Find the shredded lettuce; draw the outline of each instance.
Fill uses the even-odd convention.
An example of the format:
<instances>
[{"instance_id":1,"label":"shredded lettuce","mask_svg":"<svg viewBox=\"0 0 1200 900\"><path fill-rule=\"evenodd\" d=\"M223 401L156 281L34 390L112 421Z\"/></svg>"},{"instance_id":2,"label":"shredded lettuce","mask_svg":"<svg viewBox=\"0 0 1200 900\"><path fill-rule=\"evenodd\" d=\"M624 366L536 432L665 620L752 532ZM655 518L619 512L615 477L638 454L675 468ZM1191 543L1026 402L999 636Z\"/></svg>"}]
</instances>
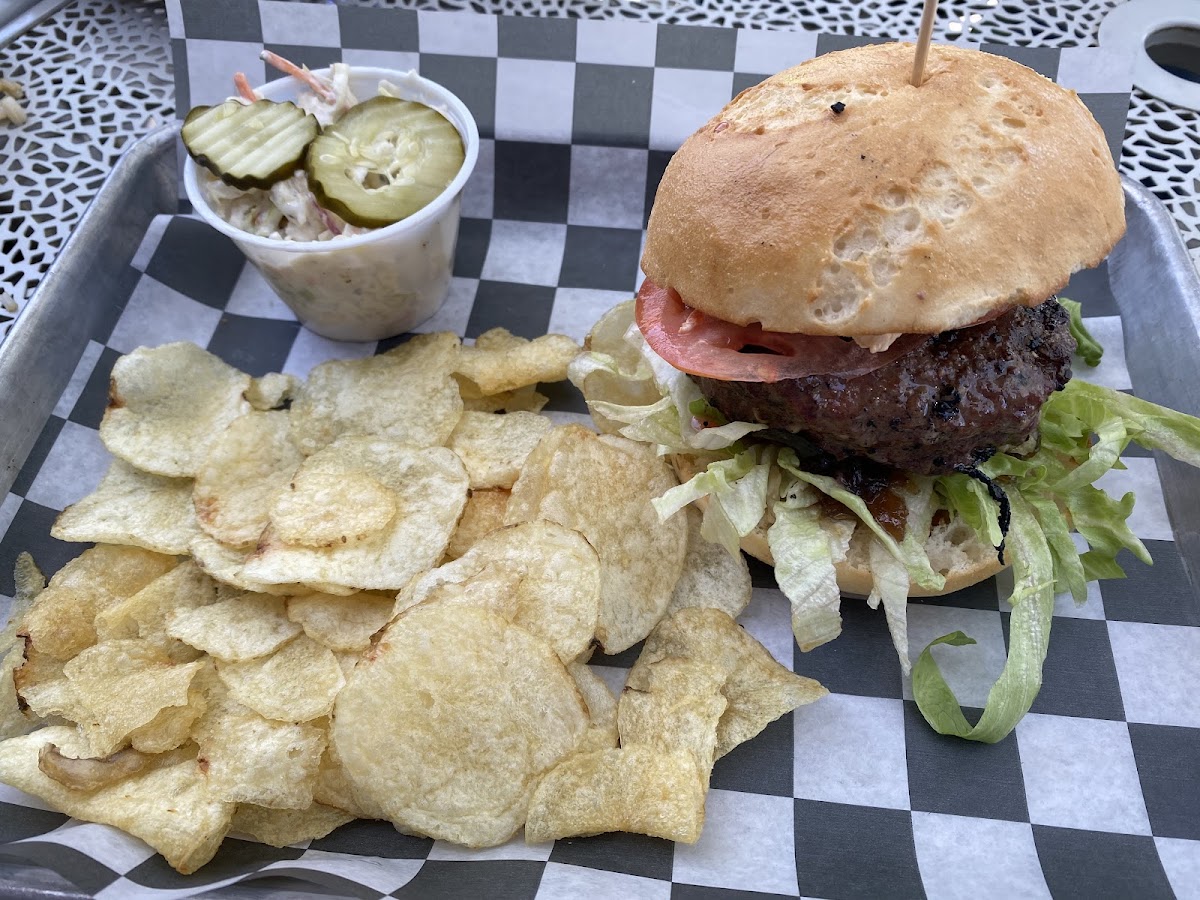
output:
<instances>
[{"instance_id":1,"label":"shredded lettuce","mask_svg":"<svg viewBox=\"0 0 1200 900\"><path fill-rule=\"evenodd\" d=\"M752 432L763 426L723 420L710 409L691 380L655 355L635 328L631 304L613 309L592 334L591 348L572 364L570 378L584 393L600 428L659 445L660 452L688 455L700 471L654 502L662 518L706 497L702 534L737 554L740 539L757 528L766 530L779 584L791 604L794 633L804 651L836 637L842 625L834 564L845 558L856 524L865 525L874 583L869 602L882 605L903 666L907 666L906 604L910 582L935 591L944 587L944 577L934 571L924 549L934 511L944 508L993 547L1002 541L998 505L985 486L961 473L915 480L916 490L905 493L910 525L904 539L896 542L874 519L863 500L830 477L803 471L794 451L752 441ZM1127 524L1135 497L1112 498L1093 485L1106 471L1122 467L1120 455L1131 441L1200 467L1200 420L1106 388L1074 379L1045 403L1036 442L991 456L978 470L1003 488L1012 506L1007 557L1014 569L1009 658L977 724L968 723L931 653L934 646L963 646L974 642L960 631L940 637L922 651L912 669L913 694L923 715L937 731L972 740L994 742L1006 736L1030 707L1040 687L1055 594L1066 591L1082 603L1089 580L1124 577L1116 558L1123 548L1149 564L1149 553ZM1061 300L1072 314L1072 331L1088 364L1099 362L1101 349L1082 326L1077 304ZM818 490L855 514L830 530L828 520L819 524ZM1073 529L1088 547L1081 554L1072 538Z\"/></svg>"},{"instance_id":2,"label":"shredded lettuce","mask_svg":"<svg viewBox=\"0 0 1200 900\"><path fill-rule=\"evenodd\" d=\"M811 490L791 491L786 499L773 505L774 520L767 533L779 586L790 602L793 631L801 651L808 651L837 637L841 633L840 593L834 564L845 559L853 529L849 524L832 535L820 526L820 513Z\"/></svg>"},{"instance_id":3,"label":"shredded lettuce","mask_svg":"<svg viewBox=\"0 0 1200 900\"><path fill-rule=\"evenodd\" d=\"M932 655L932 648L940 643L958 646L975 642L960 632L938 638L923 650L912 670L913 695L924 718L937 732L991 744L1007 736L1030 708L1040 688L1054 606L1054 564L1052 552L1032 507L1016 492L1012 498L1012 521L1010 529L1015 587L1009 601L1013 609L1010 619L1009 651L1004 670L990 691L981 717L974 726L969 724Z\"/></svg>"},{"instance_id":4,"label":"shredded lettuce","mask_svg":"<svg viewBox=\"0 0 1200 900\"><path fill-rule=\"evenodd\" d=\"M1070 319L1069 330L1077 345L1076 354L1090 367L1099 366L1103 353L1103 347L1089 332L1083 322L1082 313L1082 307L1080 303L1066 298L1059 298L1058 301L1068 312Z\"/></svg>"}]
</instances>

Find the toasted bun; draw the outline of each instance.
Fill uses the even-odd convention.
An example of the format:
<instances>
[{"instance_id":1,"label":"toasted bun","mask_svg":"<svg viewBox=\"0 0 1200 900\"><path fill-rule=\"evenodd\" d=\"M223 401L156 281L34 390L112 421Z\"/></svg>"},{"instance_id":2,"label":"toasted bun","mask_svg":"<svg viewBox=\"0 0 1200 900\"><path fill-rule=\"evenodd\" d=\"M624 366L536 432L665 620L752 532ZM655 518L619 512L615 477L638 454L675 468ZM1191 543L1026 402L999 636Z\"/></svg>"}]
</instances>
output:
<instances>
[{"instance_id":1,"label":"toasted bun","mask_svg":"<svg viewBox=\"0 0 1200 900\"><path fill-rule=\"evenodd\" d=\"M1019 304L1036 305L1062 287L1074 271L1100 263L1124 231L1124 194L1102 131L1075 93L1008 59L964 48L933 45L921 88L910 85L914 46L896 43L861 47L817 57L744 91L686 142L668 164L652 209L642 266L653 282L676 289L688 304L725 320L783 332L859 336L914 332L931 333L962 327Z\"/></svg>"},{"instance_id":2,"label":"toasted bun","mask_svg":"<svg viewBox=\"0 0 1200 900\"><path fill-rule=\"evenodd\" d=\"M992 577L1008 566L1000 563L995 548L982 542L970 527L961 521L934 525L925 546L932 568L946 577L942 591L932 591L910 582L909 597L930 597L947 595ZM870 594L873 584L868 555L867 529L859 527L852 538L847 558L835 566L839 588L843 594L866 597ZM763 523L741 540L741 547L746 553L771 566L774 562L767 540L767 527ZM691 478L697 470L691 457L676 455L670 459L682 482ZM702 508L708 499L703 497L699 502Z\"/></svg>"}]
</instances>

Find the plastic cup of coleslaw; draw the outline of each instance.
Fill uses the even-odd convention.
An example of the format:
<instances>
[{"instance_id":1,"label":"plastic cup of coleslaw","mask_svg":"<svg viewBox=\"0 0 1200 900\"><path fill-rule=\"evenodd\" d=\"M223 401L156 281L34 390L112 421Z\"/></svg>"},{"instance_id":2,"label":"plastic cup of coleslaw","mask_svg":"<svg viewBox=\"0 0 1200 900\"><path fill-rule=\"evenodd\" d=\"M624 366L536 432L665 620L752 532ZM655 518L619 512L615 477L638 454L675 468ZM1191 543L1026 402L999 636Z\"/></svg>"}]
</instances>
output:
<instances>
[{"instance_id":1,"label":"plastic cup of coleslaw","mask_svg":"<svg viewBox=\"0 0 1200 900\"><path fill-rule=\"evenodd\" d=\"M185 161L184 187L195 212L214 228L231 238L305 327L322 336L343 341L374 341L409 331L433 315L444 302L449 291L460 217L462 192L478 157L479 137L475 120L464 103L446 88L410 72L370 67L351 67L349 82L359 102L376 96L381 81L391 82L403 99L418 101L442 113L461 134L466 158L456 176L432 202L399 222L352 236L341 235L333 239L296 241L256 235L230 224L211 205L200 182L208 176L190 157ZM259 95L270 100L292 100L309 88L293 77L284 77L256 89Z\"/></svg>"}]
</instances>

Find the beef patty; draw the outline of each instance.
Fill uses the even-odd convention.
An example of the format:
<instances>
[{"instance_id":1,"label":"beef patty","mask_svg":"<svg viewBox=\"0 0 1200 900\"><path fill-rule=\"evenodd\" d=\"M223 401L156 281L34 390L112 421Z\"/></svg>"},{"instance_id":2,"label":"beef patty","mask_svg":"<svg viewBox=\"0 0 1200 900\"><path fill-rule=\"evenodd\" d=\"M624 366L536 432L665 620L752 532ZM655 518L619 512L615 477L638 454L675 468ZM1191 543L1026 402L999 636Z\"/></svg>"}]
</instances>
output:
<instances>
[{"instance_id":1,"label":"beef patty","mask_svg":"<svg viewBox=\"0 0 1200 900\"><path fill-rule=\"evenodd\" d=\"M729 419L766 424L788 443L793 435L838 460L855 457L922 474L944 474L964 465L973 466L1001 449L1023 443L1036 427L1043 402L1071 378L1070 357L1075 348L1066 311L1052 298L1033 308L1019 307L984 324L931 336L929 341L885 367L856 378L816 375L770 383L731 382L696 377L698 386L709 402Z\"/></svg>"}]
</instances>

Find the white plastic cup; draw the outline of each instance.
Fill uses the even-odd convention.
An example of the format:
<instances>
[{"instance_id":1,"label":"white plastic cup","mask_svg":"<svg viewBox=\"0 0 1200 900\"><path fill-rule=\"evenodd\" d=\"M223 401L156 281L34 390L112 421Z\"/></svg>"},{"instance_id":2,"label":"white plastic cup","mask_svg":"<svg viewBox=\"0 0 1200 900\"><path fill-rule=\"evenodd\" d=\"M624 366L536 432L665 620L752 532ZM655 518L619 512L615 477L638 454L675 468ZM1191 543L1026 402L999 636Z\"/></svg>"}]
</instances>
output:
<instances>
[{"instance_id":1,"label":"white plastic cup","mask_svg":"<svg viewBox=\"0 0 1200 900\"><path fill-rule=\"evenodd\" d=\"M414 73L371 67L351 67L350 88L361 102L377 95L379 82L386 80L397 87L402 98L418 101L444 114L463 139L465 157L462 167L444 191L428 205L403 220L365 234L324 241L289 241L255 236L230 225L211 208L200 186L198 165L188 157L184 173L185 190L195 212L216 229L231 238L305 327L320 335L340 341L374 341L409 331L433 315L444 302L449 291L460 217L462 191L477 162L479 146L478 126L465 104L449 90ZM257 89L266 100L290 100L309 89L290 75Z\"/></svg>"}]
</instances>

